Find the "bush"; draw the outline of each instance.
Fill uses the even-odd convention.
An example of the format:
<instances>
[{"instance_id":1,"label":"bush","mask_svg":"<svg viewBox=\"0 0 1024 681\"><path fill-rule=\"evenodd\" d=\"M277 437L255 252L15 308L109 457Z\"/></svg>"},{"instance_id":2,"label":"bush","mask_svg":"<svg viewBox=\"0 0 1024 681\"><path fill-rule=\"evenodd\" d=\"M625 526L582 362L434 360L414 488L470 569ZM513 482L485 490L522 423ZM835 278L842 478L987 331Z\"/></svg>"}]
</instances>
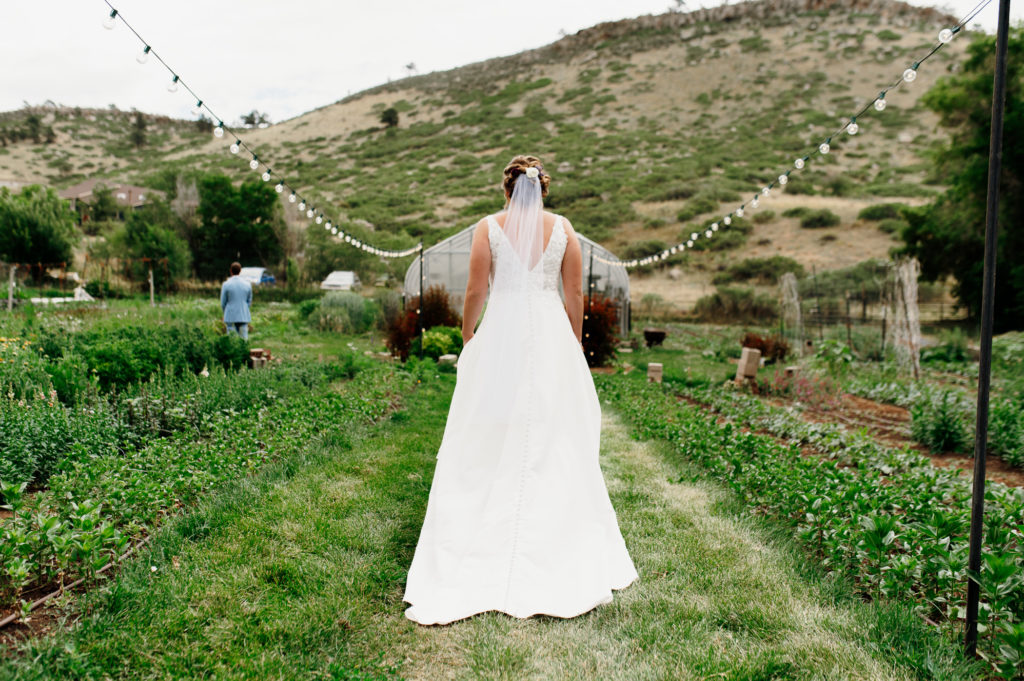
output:
<instances>
[{"instance_id":1,"label":"bush","mask_svg":"<svg viewBox=\"0 0 1024 681\"><path fill-rule=\"evenodd\" d=\"M764 224L772 222L776 219L776 213L772 210L764 210L758 212L753 215L752 220L755 224Z\"/></svg>"},{"instance_id":2,"label":"bush","mask_svg":"<svg viewBox=\"0 0 1024 681\"><path fill-rule=\"evenodd\" d=\"M911 432L914 439L937 453L966 451L970 439L968 426L965 420L964 410L951 392L947 391L938 399L916 405L911 408Z\"/></svg>"},{"instance_id":3,"label":"bush","mask_svg":"<svg viewBox=\"0 0 1024 681\"><path fill-rule=\"evenodd\" d=\"M827 339L820 344L815 354L815 359L826 366L829 375L834 378L841 378L845 376L854 359L852 352L846 344L834 339Z\"/></svg>"},{"instance_id":4,"label":"bush","mask_svg":"<svg viewBox=\"0 0 1024 681\"><path fill-rule=\"evenodd\" d=\"M810 210L800 218L800 223L801 227L810 229L832 227L840 224L840 217L827 209Z\"/></svg>"},{"instance_id":5,"label":"bush","mask_svg":"<svg viewBox=\"0 0 1024 681\"><path fill-rule=\"evenodd\" d=\"M461 353L462 345L461 328L440 326L425 331L423 335L423 352L424 356L437 360L441 355ZM414 340L414 351L416 344Z\"/></svg>"},{"instance_id":6,"label":"bush","mask_svg":"<svg viewBox=\"0 0 1024 681\"><path fill-rule=\"evenodd\" d=\"M422 310L423 331L439 326L462 328L462 318L452 309L448 292L443 286L432 286L424 291L422 307L419 297L412 298L408 303L403 313L396 313L386 321L386 346L392 354L400 357L403 361L407 360L418 332L418 321L417 308Z\"/></svg>"},{"instance_id":7,"label":"bush","mask_svg":"<svg viewBox=\"0 0 1024 681\"><path fill-rule=\"evenodd\" d=\"M1006 400L992 406L989 428L988 444L992 453L998 455L1009 464L1020 467L1024 467L1024 409L1012 400Z\"/></svg>"},{"instance_id":8,"label":"bush","mask_svg":"<svg viewBox=\"0 0 1024 681\"><path fill-rule=\"evenodd\" d=\"M872 221L879 221L898 218L902 217L901 209L905 207L905 204L897 203L881 203L868 206L862 209L858 214L858 219Z\"/></svg>"},{"instance_id":9,"label":"bush","mask_svg":"<svg viewBox=\"0 0 1024 681\"><path fill-rule=\"evenodd\" d=\"M739 281L745 282L753 280L763 283L776 284L783 273L792 272L800 279L806 276L805 269L793 259L785 256L773 256L766 258L748 258L727 268L725 272L718 273L712 280L716 285Z\"/></svg>"},{"instance_id":10,"label":"bush","mask_svg":"<svg viewBox=\"0 0 1024 681\"><path fill-rule=\"evenodd\" d=\"M590 367L605 366L616 354L617 333L619 328L619 307L613 299L596 294L584 298L583 347L588 364Z\"/></svg>"},{"instance_id":11,"label":"bush","mask_svg":"<svg viewBox=\"0 0 1024 681\"><path fill-rule=\"evenodd\" d=\"M299 303L296 309L296 315L300 321L307 321L318 309L321 301L317 299L309 299Z\"/></svg>"},{"instance_id":12,"label":"bush","mask_svg":"<svg viewBox=\"0 0 1024 681\"><path fill-rule=\"evenodd\" d=\"M373 301L367 299L357 293L349 291L330 291L322 298L317 309L310 316L312 324L321 330L359 334L366 332L374 323L379 316L379 310Z\"/></svg>"},{"instance_id":13,"label":"bush","mask_svg":"<svg viewBox=\"0 0 1024 681\"><path fill-rule=\"evenodd\" d=\"M111 286L109 282L104 280L93 280L86 283L84 288L87 293L94 298L99 299L120 299L126 297L125 291L117 287Z\"/></svg>"},{"instance_id":14,"label":"bush","mask_svg":"<svg viewBox=\"0 0 1024 681\"><path fill-rule=\"evenodd\" d=\"M697 301L693 314L703 321L726 323L754 323L774 321L778 315L778 306L774 297L764 294L755 294L753 289L726 287L720 287L715 293L701 298Z\"/></svg>"},{"instance_id":15,"label":"bush","mask_svg":"<svg viewBox=\"0 0 1024 681\"><path fill-rule=\"evenodd\" d=\"M402 312L402 297L398 292L390 289L380 289L375 291L372 297L374 302L380 310L380 314L377 318L377 327L380 329L386 329L389 321Z\"/></svg>"},{"instance_id":16,"label":"bush","mask_svg":"<svg viewBox=\"0 0 1024 681\"><path fill-rule=\"evenodd\" d=\"M901 219L886 219L879 222L878 229L883 232L889 234L901 235L909 225L907 222Z\"/></svg>"},{"instance_id":17,"label":"bush","mask_svg":"<svg viewBox=\"0 0 1024 681\"><path fill-rule=\"evenodd\" d=\"M955 328L943 334L940 344L934 347L922 348L921 353L921 362L965 362L968 358L968 338L961 329Z\"/></svg>"},{"instance_id":18,"label":"bush","mask_svg":"<svg viewBox=\"0 0 1024 681\"><path fill-rule=\"evenodd\" d=\"M741 347L759 349L766 363L772 363L784 360L790 351L789 343L781 336L777 334L764 336L751 332L747 332L742 338L740 342Z\"/></svg>"}]
</instances>

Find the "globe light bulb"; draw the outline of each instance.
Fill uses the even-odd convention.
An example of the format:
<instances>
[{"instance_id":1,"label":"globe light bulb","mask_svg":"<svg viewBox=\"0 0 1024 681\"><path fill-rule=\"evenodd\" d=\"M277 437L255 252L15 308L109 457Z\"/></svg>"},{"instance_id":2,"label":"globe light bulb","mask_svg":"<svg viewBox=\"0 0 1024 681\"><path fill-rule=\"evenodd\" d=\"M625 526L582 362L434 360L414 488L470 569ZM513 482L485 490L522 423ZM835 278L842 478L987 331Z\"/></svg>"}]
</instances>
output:
<instances>
[{"instance_id":1,"label":"globe light bulb","mask_svg":"<svg viewBox=\"0 0 1024 681\"><path fill-rule=\"evenodd\" d=\"M346 234L344 238L347 244L348 243L352 243L352 241L351 236Z\"/></svg>"},{"instance_id":2,"label":"globe light bulb","mask_svg":"<svg viewBox=\"0 0 1024 681\"><path fill-rule=\"evenodd\" d=\"M880 112L885 110L887 104L884 97L881 97L875 100L874 105L875 110Z\"/></svg>"},{"instance_id":3,"label":"globe light bulb","mask_svg":"<svg viewBox=\"0 0 1024 681\"><path fill-rule=\"evenodd\" d=\"M103 20L102 24L104 28L111 31L114 27L118 13L117 9L112 9L108 16Z\"/></svg>"},{"instance_id":4,"label":"globe light bulb","mask_svg":"<svg viewBox=\"0 0 1024 681\"><path fill-rule=\"evenodd\" d=\"M692 248L694 244L695 243L691 240L686 242L688 243L686 244L688 248Z\"/></svg>"},{"instance_id":5,"label":"globe light bulb","mask_svg":"<svg viewBox=\"0 0 1024 681\"><path fill-rule=\"evenodd\" d=\"M714 231L718 231L719 227L719 223L718 222L714 222L713 224L712 222L711 229Z\"/></svg>"},{"instance_id":6,"label":"globe light bulb","mask_svg":"<svg viewBox=\"0 0 1024 681\"><path fill-rule=\"evenodd\" d=\"M759 205L759 198L755 195L751 201L751 204L752 208L756 209Z\"/></svg>"},{"instance_id":7,"label":"globe light bulb","mask_svg":"<svg viewBox=\"0 0 1024 681\"><path fill-rule=\"evenodd\" d=\"M744 209L745 208L741 207L735 211L736 216L739 217L743 217L744 213Z\"/></svg>"},{"instance_id":8,"label":"globe light bulb","mask_svg":"<svg viewBox=\"0 0 1024 681\"><path fill-rule=\"evenodd\" d=\"M223 124L222 121L219 125L214 128L213 133L216 138L222 138L224 135L224 131Z\"/></svg>"},{"instance_id":9,"label":"globe light bulb","mask_svg":"<svg viewBox=\"0 0 1024 681\"><path fill-rule=\"evenodd\" d=\"M829 143L825 142L826 143L822 143L819 147L819 152L823 155L824 155L828 154L830 150L830 146Z\"/></svg>"},{"instance_id":10,"label":"globe light bulb","mask_svg":"<svg viewBox=\"0 0 1024 681\"><path fill-rule=\"evenodd\" d=\"M231 144L229 148L229 149L232 154L236 154L240 151L240 146L239 141L236 140L236 142Z\"/></svg>"},{"instance_id":11,"label":"globe light bulb","mask_svg":"<svg viewBox=\"0 0 1024 681\"><path fill-rule=\"evenodd\" d=\"M903 80L908 83L911 83L915 81L917 77L917 72L915 68L907 68L903 73Z\"/></svg>"},{"instance_id":12,"label":"globe light bulb","mask_svg":"<svg viewBox=\"0 0 1024 681\"><path fill-rule=\"evenodd\" d=\"M289 197L289 203L295 204L296 200L296 196L294 192L292 192Z\"/></svg>"},{"instance_id":13,"label":"globe light bulb","mask_svg":"<svg viewBox=\"0 0 1024 681\"><path fill-rule=\"evenodd\" d=\"M271 176L269 170L269 169L265 171L261 174L261 179L265 182L269 181Z\"/></svg>"},{"instance_id":14,"label":"globe light bulb","mask_svg":"<svg viewBox=\"0 0 1024 681\"><path fill-rule=\"evenodd\" d=\"M788 176L784 174L783 174L779 176L778 181L780 185L786 185L788 182Z\"/></svg>"},{"instance_id":15,"label":"globe light bulb","mask_svg":"<svg viewBox=\"0 0 1024 681\"><path fill-rule=\"evenodd\" d=\"M306 204L304 200L303 201L299 203L298 208L299 211L304 211L306 208Z\"/></svg>"},{"instance_id":16,"label":"globe light bulb","mask_svg":"<svg viewBox=\"0 0 1024 681\"><path fill-rule=\"evenodd\" d=\"M771 191L769 187L764 187L762 190L762 195L766 197L770 195L770 191Z\"/></svg>"},{"instance_id":17,"label":"globe light bulb","mask_svg":"<svg viewBox=\"0 0 1024 681\"><path fill-rule=\"evenodd\" d=\"M318 215L315 220L318 225L323 223L323 219L322 216Z\"/></svg>"},{"instance_id":18,"label":"globe light bulb","mask_svg":"<svg viewBox=\"0 0 1024 681\"><path fill-rule=\"evenodd\" d=\"M284 189L284 185L283 184L279 182L275 187L275 191L278 193L283 193Z\"/></svg>"},{"instance_id":19,"label":"globe light bulb","mask_svg":"<svg viewBox=\"0 0 1024 681\"><path fill-rule=\"evenodd\" d=\"M698 234L697 232L693 232L690 237L690 241L694 241L698 239Z\"/></svg>"},{"instance_id":20,"label":"globe light bulb","mask_svg":"<svg viewBox=\"0 0 1024 681\"><path fill-rule=\"evenodd\" d=\"M307 218L312 218L314 214L313 210L312 209L308 209L306 212Z\"/></svg>"},{"instance_id":21,"label":"globe light bulb","mask_svg":"<svg viewBox=\"0 0 1024 681\"><path fill-rule=\"evenodd\" d=\"M202 100L198 100L196 104L191 108L191 114L194 116L199 116L202 111L203 104Z\"/></svg>"},{"instance_id":22,"label":"globe light bulb","mask_svg":"<svg viewBox=\"0 0 1024 681\"><path fill-rule=\"evenodd\" d=\"M149 54L152 48L148 45L145 45L143 49L136 57L136 61L140 64L145 64L148 60Z\"/></svg>"},{"instance_id":23,"label":"globe light bulb","mask_svg":"<svg viewBox=\"0 0 1024 681\"><path fill-rule=\"evenodd\" d=\"M801 158L799 158L794 161L794 167L799 170L804 168L805 164L804 160Z\"/></svg>"},{"instance_id":24,"label":"globe light bulb","mask_svg":"<svg viewBox=\"0 0 1024 681\"><path fill-rule=\"evenodd\" d=\"M331 221L328 220L326 223L325 229L329 230L332 228L332 224Z\"/></svg>"},{"instance_id":25,"label":"globe light bulb","mask_svg":"<svg viewBox=\"0 0 1024 681\"><path fill-rule=\"evenodd\" d=\"M713 234L713 233L710 229L705 232L706 239L707 238L711 238Z\"/></svg>"},{"instance_id":26,"label":"globe light bulb","mask_svg":"<svg viewBox=\"0 0 1024 681\"><path fill-rule=\"evenodd\" d=\"M332 235L337 235L338 231L337 228L332 228L331 233L332 231Z\"/></svg>"},{"instance_id":27,"label":"globe light bulb","mask_svg":"<svg viewBox=\"0 0 1024 681\"><path fill-rule=\"evenodd\" d=\"M847 127L848 134L852 135L856 135L859 131L859 125L855 122L851 122Z\"/></svg>"},{"instance_id":28,"label":"globe light bulb","mask_svg":"<svg viewBox=\"0 0 1024 681\"><path fill-rule=\"evenodd\" d=\"M952 30L948 28L939 31L938 38L941 43L947 44L953 40L954 34Z\"/></svg>"},{"instance_id":29,"label":"globe light bulb","mask_svg":"<svg viewBox=\"0 0 1024 681\"><path fill-rule=\"evenodd\" d=\"M171 82L168 84L167 89L169 93L174 93L178 91L178 85L179 77L176 75L174 75Z\"/></svg>"},{"instance_id":30,"label":"globe light bulb","mask_svg":"<svg viewBox=\"0 0 1024 681\"><path fill-rule=\"evenodd\" d=\"M725 216L724 220L723 218L723 222L726 226L731 225L732 221L731 216Z\"/></svg>"},{"instance_id":31,"label":"globe light bulb","mask_svg":"<svg viewBox=\"0 0 1024 681\"><path fill-rule=\"evenodd\" d=\"M259 167L259 162L255 154L249 163L250 168L253 170L257 170Z\"/></svg>"}]
</instances>

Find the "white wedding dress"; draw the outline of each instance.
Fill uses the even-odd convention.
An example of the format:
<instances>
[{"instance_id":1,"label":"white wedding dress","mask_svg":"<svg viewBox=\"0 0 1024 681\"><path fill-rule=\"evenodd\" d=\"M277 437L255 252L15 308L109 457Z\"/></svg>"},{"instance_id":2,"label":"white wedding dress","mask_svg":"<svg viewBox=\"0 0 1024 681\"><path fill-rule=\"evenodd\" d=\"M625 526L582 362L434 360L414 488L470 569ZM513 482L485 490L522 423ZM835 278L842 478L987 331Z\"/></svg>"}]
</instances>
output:
<instances>
[{"instance_id":1,"label":"white wedding dress","mask_svg":"<svg viewBox=\"0 0 1024 681\"><path fill-rule=\"evenodd\" d=\"M557 217L547 246L521 286L516 284L515 268L525 269L501 225L492 217L487 218L491 257L491 286L484 320L459 357L456 384L436 466L423 526L408 576L404 600L411 604L405 616L421 624L443 624L495 609L521 619L537 614L571 618L612 600L612 589L624 589L638 577L620 532L599 465L601 410L590 371L565 311L557 286L568 237L561 217Z\"/></svg>"}]
</instances>

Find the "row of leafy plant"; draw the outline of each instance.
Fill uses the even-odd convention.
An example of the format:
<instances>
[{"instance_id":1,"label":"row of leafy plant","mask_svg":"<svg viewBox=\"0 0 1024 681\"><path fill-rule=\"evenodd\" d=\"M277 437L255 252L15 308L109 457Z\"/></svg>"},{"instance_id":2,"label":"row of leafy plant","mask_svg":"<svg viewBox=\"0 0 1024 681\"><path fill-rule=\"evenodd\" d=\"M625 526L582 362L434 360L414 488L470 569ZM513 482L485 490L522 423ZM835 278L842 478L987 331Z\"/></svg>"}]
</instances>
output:
<instances>
[{"instance_id":1,"label":"row of leafy plant","mask_svg":"<svg viewBox=\"0 0 1024 681\"><path fill-rule=\"evenodd\" d=\"M866 597L912 602L922 617L936 624L947 635L959 635L965 614L970 496L969 482L957 472L926 465L902 465L887 473L888 462L876 460L868 448L858 453L856 462L803 454L798 446L746 431L734 423L718 423L703 410L681 402L671 391L659 385L599 376L596 380L602 397L627 417L639 437L667 440L681 458L699 465L731 489L750 509L791 527L801 544L828 571L851 580L854 588ZM995 676L1005 679L1020 679L1024 660L1024 492L993 484L987 492L983 557L981 573L980 650Z\"/></svg>"},{"instance_id":2,"label":"row of leafy plant","mask_svg":"<svg viewBox=\"0 0 1024 681\"><path fill-rule=\"evenodd\" d=\"M227 407L228 418L209 418L201 396L173 416L184 421L172 436L153 440L135 449L72 447L58 462L45 489L26 496L26 482L0 482L5 508L14 514L0 524L0 607L22 606L51 589L82 577L91 580L137 538L148 534L167 516L219 484L247 475L270 460L290 460L317 437L343 437L347 428L382 418L414 384L413 373L355 360L346 364L354 378L339 389L328 389L327 377L315 369L273 368L251 374L266 376L261 400L237 413ZM189 387L181 385L179 395L160 395L157 404L141 393L140 410L146 402L162 411L165 405L159 401L185 395ZM274 399L279 392L288 394L288 399Z\"/></svg>"}]
</instances>

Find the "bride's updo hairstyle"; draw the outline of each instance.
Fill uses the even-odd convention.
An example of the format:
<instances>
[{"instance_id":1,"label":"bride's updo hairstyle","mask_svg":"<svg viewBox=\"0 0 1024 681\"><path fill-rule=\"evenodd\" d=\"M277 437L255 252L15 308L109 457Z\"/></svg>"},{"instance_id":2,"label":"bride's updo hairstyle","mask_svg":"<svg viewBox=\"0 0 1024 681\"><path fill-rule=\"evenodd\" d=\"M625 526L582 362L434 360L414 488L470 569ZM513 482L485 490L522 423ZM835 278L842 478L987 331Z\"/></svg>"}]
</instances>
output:
<instances>
[{"instance_id":1,"label":"bride's updo hairstyle","mask_svg":"<svg viewBox=\"0 0 1024 681\"><path fill-rule=\"evenodd\" d=\"M507 197L511 196L516 182L518 178L526 173L528 168L534 167L539 170L538 178L541 184L542 196L546 196L551 179L549 175L544 170L539 158L527 155L516 155L508 164L504 170L502 186Z\"/></svg>"}]
</instances>

